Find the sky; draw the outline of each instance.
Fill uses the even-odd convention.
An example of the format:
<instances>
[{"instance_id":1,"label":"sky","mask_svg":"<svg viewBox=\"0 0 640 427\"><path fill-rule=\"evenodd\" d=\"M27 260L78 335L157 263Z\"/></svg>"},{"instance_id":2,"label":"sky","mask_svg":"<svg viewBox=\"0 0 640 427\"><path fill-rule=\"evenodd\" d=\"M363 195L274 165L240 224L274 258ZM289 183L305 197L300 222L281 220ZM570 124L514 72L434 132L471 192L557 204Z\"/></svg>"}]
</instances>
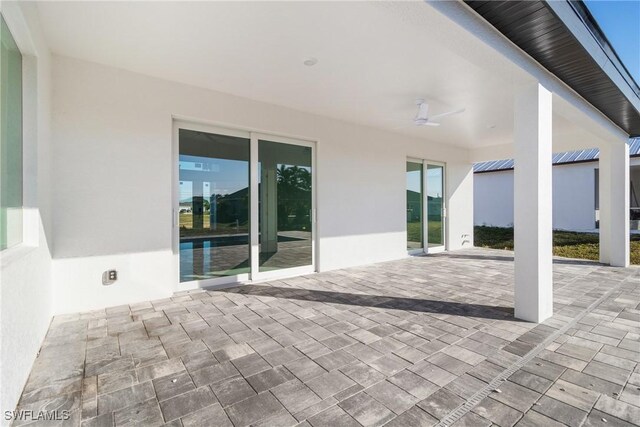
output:
<instances>
[{"instance_id":1,"label":"sky","mask_svg":"<svg viewBox=\"0 0 640 427\"><path fill-rule=\"evenodd\" d=\"M427 176L428 196L435 197L440 197L442 192L442 173L440 168L427 168ZM423 190L421 188L422 172L419 170L415 171L407 172L406 176L407 182L407 190L419 193Z\"/></svg>"},{"instance_id":2,"label":"sky","mask_svg":"<svg viewBox=\"0 0 640 427\"><path fill-rule=\"evenodd\" d=\"M180 154L179 159L180 180L179 183L179 198L180 202L190 202L194 194L194 183L190 180L194 179L190 172L193 171L198 174L198 178L202 180L202 189L196 189L195 195L201 195L207 199L213 194L224 195L231 194L249 187L249 162L245 160L234 160L210 157L202 157ZM303 166L297 166L306 169L310 172L310 168ZM258 169L259 183L260 181L260 169ZM279 162L276 167L283 166Z\"/></svg>"},{"instance_id":3,"label":"sky","mask_svg":"<svg viewBox=\"0 0 640 427\"><path fill-rule=\"evenodd\" d=\"M179 187L180 201L190 200L193 195L193 184L186 175L188 175L188 171L194 171L199 172L203 181L201 193L203 197L208 198L213 193L223 195L230 194L242 189L247 188L249 184L248 165L248 161L241 161L225 159L180 155L179 161L181 174Z\"/></svg>"},{"instance_id":4,"label":"sky","mask_svg":"<svg viewBox=\"0 0 640 427\"><path fill-rule=\"evenodd\" d=\"M619 57L635 81L640 85L640 0L586 0L585 3Z\"/></svg>"}]
</instances>

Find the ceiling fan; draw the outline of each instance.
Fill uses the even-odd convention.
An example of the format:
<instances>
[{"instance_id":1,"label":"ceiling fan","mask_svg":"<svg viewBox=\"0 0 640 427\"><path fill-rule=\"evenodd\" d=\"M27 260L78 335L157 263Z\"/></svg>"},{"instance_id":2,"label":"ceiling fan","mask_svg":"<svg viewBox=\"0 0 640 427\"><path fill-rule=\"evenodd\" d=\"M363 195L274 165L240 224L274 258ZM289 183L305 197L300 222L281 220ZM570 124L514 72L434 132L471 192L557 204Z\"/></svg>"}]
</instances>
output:
<instances>
[{"instance_id":1,"label":"ceiling fan","mask_svg":"<svg viewBox=\"0 0 640 427\"><path fill-rule=\"evenodd\" d=\"M440 123L435 120L437 120L447 116L457 114L465 111L464 108L456 110L434 115L432 116L428 116L429 105L425 101L424 99L417 99L416 104L418 107L418 111L414 119L414 124L418 126L440 126Z\"/></svg>"}]
</instances>

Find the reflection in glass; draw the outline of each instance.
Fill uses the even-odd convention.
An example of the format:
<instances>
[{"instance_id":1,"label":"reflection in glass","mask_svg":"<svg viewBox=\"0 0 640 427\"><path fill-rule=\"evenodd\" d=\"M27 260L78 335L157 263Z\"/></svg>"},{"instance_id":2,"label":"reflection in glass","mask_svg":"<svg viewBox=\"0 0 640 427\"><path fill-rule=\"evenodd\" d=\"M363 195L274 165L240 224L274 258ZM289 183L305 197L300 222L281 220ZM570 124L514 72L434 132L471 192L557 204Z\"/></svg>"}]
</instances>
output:
<instances>
[{"instance_id":1,"label":"reflection in glass","mask_svg":"<svg viewBox=\"0 0 640 427\"><path fill-rule=\"evenodd\" d=\"M259 236L260 248L259 271L266 271L312 265L312 155L310 147L301 146L260 140L258 145L259 177Z\"/></svg>"},{"instance_id":2,"label":"reflection in glass","mask_svg":"<svg viewBox=\"0 0 640 427\"><path fill-rule=\"evenodd\" d=\"M200 280L218 277L248 273L250 268L249 257L249 139L212 134L189 130L179 129L179 214L180 236L180 281Z\"/></svg>"},{"instance_id":3,"label":"reflection in glass","mask_svg":"<svg viewBox=\"0 0 640 427\"><path fill-rule=\"evenodd\" d=\"M428 247L441 246L444 244L443 209L443 174L444 168L441 166L428 164L427 167L427 197L428 243Z\"/></svg>"},{"instance_id":4,"label":"reflection in glass","mask_svg":"<svg viewBox=\"0 0 640 427\"><path fill-rule=\"evenodd\" d=\"M406 167L406 187L407 231L407 249L419 249L423 248L423 237L422 214L423 210L422 205L423 183L423 163L407 162Z\"/></svg>"}]
</instances>

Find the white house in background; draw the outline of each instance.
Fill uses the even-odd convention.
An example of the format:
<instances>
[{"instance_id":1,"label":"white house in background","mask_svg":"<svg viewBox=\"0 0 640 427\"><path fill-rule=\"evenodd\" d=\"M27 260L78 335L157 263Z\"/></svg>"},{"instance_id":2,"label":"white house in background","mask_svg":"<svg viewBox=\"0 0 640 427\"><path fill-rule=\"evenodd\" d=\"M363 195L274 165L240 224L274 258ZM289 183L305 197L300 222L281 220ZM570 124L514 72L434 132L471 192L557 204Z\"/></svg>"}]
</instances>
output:
<instances>
[{"instance_id":1,"label":"white house in background","mask_svg":"<svg viewBox=\"0 0 640 427\"><path fill-rule=\"evenodd\" d=\"M1 272L1 350L0 397L3 411L14 407L53 315L169 297L179 291L309 273L402 258L413 252L451 251L473 245L473 163L514 156L515 316L536 323L552 315L551 152L600 147L600 209L601 261L616 266L629 265L628 137L640 135L640 92L580 1L484 2L34 2L1 1L2 24L2 136L0 242ZM424 98L427 105L416 115L415 98ZM436 115L463 110L445 117L435 126ZM191 203L191 212L180 212L180 203Z\"/></svg>"},{"instance_id":2,"label":"white house in background","mask_svg":"<svg viewBox=\"0 0 640 427\"><path fill-rule=\"evenodd\" d=\"M553 154L553 228L559 230L590 232L597 232L599 217L599 161L599 150L596 148ZM513 159L478 162L474 166L474 225L481 226L514 227L514 163ZM629 140L629 179L630 230L638 230L640 221L640 137Z\"/></svg>"}]
</instances>

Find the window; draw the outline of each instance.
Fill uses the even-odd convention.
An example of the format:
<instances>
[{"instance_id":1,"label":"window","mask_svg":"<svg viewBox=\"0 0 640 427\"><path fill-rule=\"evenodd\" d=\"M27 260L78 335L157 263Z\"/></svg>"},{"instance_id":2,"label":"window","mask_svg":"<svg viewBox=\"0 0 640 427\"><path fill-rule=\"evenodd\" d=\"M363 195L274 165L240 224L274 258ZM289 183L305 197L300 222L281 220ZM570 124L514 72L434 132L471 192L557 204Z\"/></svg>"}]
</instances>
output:
<instances>
[{"instance_id":1,"label":"window","mask_svg":"<svg viewBox=\"0 0 640 427\"><path fill-rule=\"evenodd\" d=\"M310 147L263 140L258 141L259 182L258 186L259 234L260 249L259 258L259 272L312 265L312 151Z\"/></svg>"},{"instance_id":2,"label":"window","mask_svg":"<svg viewBox=\"0 0 640 427\"><path fill-rule=\"evenodd\" d=\"M22 56L2 16L0 15L1 36L0 41L0 185L0 250L19 244L23 239L23 222L22 218L23 188L22 143Z\"/></svg>"},{"instance_id":3,"label":"window","mask_svg":"<svg viewBox=\"0 0 640 427\"><path fill-rule=\"evenodd\" d=\"M185 129L179 129L179 174L180 282L239 275L248 273L250 268L249 223L250 208L249 173L250 139L220 135Z\"/></svg>"},{"instance_id":4,"label":"window","mask_svg":"<svg viewBox=\"0 0 640 427\"><path fill-rule=\"evenodd\" d=\"M179 238L180 268L180 282L206 281L206 286L250 280L260 280L293 273L314 271L314 238L313 143L274 136L260 135L240 130L224 129L185 123L177 125L178 153L177 199L174 205L174 227L179 224L179 232L173 235Z\"/></svg>"}]
</instances>

